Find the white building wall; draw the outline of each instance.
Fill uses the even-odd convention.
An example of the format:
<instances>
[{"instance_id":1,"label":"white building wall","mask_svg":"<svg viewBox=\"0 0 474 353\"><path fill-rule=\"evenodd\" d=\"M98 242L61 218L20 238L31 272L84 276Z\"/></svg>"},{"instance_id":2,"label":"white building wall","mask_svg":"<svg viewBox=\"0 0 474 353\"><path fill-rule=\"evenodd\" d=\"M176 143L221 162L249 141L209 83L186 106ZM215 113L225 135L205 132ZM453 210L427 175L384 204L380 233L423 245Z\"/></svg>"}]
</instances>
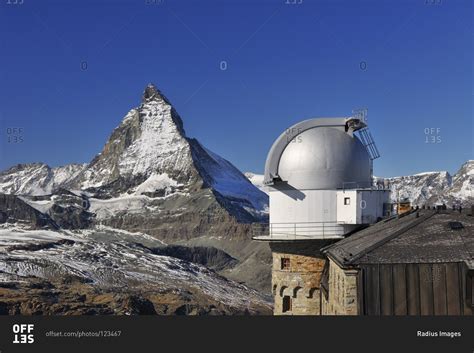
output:
<instances>
[{"instance_id":1,"label":"white building wall","mask_svg":"<svg viewBox=\"0 0 474 353\"><path fill-rule=\"evenodd\" d=\"M291 223L314 222L336 222L336 190L286 190L284 191L272 191L269 193L270 205L270 223Z\"/></svg>"},{"instance_id":2,"label":"white building wall","mask_svg":"<svg viewBox=\"0 0 474 353\"><path fill-rule=\"evenodd\" d=\"M347 225L337 225L336 220L337 210L336 206L337 194L337 190L289 190L279 191L276 190L269 193L270 205L270 233L275 236L276 235L300 236L322 238L334 236L341 236L350 230Z\"/></svg>"},{"instance_id":3,"label":"white building wall","mask_svg":"<svg viewBox=\"0 0 474 353\"><path fill-rule=\"evenodd\" d=\"M383 217L384 203L389 202L389 191L383 190L371 190L364 189L360 190L341 190L337 191L337 222L349 224L371 224L377 222L378 219Z\"/></svg>"},{"instance_id":4,"label":"white building wall","mask_svg":"<svg viewBox=\"0 0 474 353\"><path fill-rule=\"evenodd\" d=\"M358 225L375 223L379 217L383 217L383 202L388 202L389 192L382 190L359 189L359 190L275 190L269 191L270 207L270 234L274 237L307 237L322 238L339 237L355 229Z\"/></svg>"},{"instance_id":5,"label":"white building wall","mask_svg":"<svg viewBox=\"0 0 474 353\"><path fill-rule=\"evenodd\" d=\"M337 211L336 221L339 223L354 224L359 224L358 219L360 207L358 207L357 192L354 190L347 190L343 191L337 191L337 199L336 203Z\"/></svg>"}]
</instances>

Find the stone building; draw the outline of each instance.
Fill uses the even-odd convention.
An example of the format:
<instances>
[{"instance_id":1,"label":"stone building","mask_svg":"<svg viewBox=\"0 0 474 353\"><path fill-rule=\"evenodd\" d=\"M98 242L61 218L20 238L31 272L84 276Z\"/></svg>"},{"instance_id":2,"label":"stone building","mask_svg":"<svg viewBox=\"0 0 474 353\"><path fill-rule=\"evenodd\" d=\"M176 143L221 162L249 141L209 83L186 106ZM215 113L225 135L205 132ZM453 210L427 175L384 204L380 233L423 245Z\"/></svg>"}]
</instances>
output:
<instances>
[{"instance_id":1,"label":"stone building","mask_svg":"<svg viewBox=\"0 0 474 353\"><path fill-rule=\"evenodd\" d=\"M395 216L377 223L323 249L322 253L327 257L326 267L328 271L323 274L321 282L322 293L321 314L326 315L473 315L474 241L474 217L470 211L430 210L414 210L400 217Z\"/></svg>"},{"instance_id":2,"label":"stone building","mask_svg":"<svg viewBox=\"0 0 474 353\"><path fill-rule=\"evenodd\" d=\"M272 291L275 299L274 306L274 315L319 315L321 308L321 296L320 287L321 279L326 260L323 254L320 253L320 248L329 243L326 241L315 241L281 242L270 242L273 257L272 278Z\"/></svg>"}]
</instances>

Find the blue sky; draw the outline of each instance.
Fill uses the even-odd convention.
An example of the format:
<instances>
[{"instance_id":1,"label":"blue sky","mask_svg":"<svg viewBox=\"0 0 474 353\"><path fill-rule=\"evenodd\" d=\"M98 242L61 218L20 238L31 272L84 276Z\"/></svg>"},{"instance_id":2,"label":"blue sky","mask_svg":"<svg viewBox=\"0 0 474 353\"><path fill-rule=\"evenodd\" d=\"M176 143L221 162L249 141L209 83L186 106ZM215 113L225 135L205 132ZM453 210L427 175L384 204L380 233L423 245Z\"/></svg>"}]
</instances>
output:
<instances>
[{"instance_id":1,"label":"blue sky","mask_svg":"<svg viewBox=\"0 0 474 353\"><path fill-rule=\"evenodd\" d=\"M213 1L142 0L130 1L34 1L11 0L0 5L0 84L1 153L0 170L18 163L41 161L54 166L75 162L88 162L99 152L112 131L128 111L139 104L142 91L148 82L154 82L172 102L183 119L186 132L245 171L262 172L267 153L274 140L284 129L301 120L319 116L348 116L354 108L368 107L371 130L382 156L375 163L375 174L383 176L402 175L434 170L456 171L465 160L474 159L473 136L473 52L472 1L453 0L317 1L284 0L248 1L241 0ZM21 135L22 143L7 142L12 135ZM11 128L22 128L20 134Z\"/></svg>"}]
</instances>

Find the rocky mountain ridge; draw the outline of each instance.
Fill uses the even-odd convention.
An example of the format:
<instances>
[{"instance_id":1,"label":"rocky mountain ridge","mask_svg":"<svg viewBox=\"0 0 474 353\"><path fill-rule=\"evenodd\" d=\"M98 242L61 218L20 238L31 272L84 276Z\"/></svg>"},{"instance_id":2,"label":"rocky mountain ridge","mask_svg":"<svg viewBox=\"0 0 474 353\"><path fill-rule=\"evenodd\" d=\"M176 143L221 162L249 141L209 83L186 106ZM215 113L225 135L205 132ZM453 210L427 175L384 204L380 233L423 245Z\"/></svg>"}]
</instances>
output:
<instances>
[{"instance_id":1,"label":"rocky mountain ridge","mask_svg":"<svg viewBox=\"0 0 474 353\"><path fill-rule=\"evenodd\" d=\"M452 176L447 171L419 173L414 175L386 178L381 179L386 180L390 186L392 202L398 199L409 199L413 205L424 206L422 205L432 206L443 203L449 206L456 205L469 206L474 203L474 160L469 160L463 164L457 172Z\"/></svg>"},{"instance_id":2,"label":"rocky mountain ridge","mask_svg":"<svg viewBox=\"0 0 474 353\"><path fill-rule=\"evenodd\" d=\"M268 197L253 186L243 174L228 161L207 149L197 140L186 136L182 120L169 101L154 85L149 84L145 89L139 106L130 110L114 130L101 151L87 164L79 165L75 164L54 168L42 163L20 164L0 173L0 225L3 229L2 238L7 245L0 248L0 279L7 281L49 281L52 286L66 290L61 282L62 271L55 280L38 274L65 267L64 276L78 275L78 268L90 268L79 276L86 281L83 289L89 292L88 281L100 278L100 273L93 269L96 265L109 273L113 283L123 276L121 256L138 259L130 264L130 269L146 267L143 261L150 256L159 264L162 258L172 262L180 260L190 264L183 267L185 272L195 273L194 265L210 267L214 271L205 287L212 286L213 290L205 291L203 285L197 285L192 291L200 300L196 304L197 312L212 313L207 309L202 309L203 303L226 302L218 298L220 290L231 291L241 285L241 293L253 291L238 281L265 292L270 288L270 252L266 244L253 244L251 231L253 222L265 222L268 215ZM159 289L169 293L186 287L175 275L156 270L155 280L164 285ZM45 238L63 238L71 232L75 244L55 244L44 247ZM125 243L120 256L115 241L123 242L123 233L135 243L153 242L151 248ZM251 299L259 308L255 313L265 312L268 301L257 292ZM177 296L176 309L167 309L166 313L182 312L194 312L193 305L179 310L179 300L192 300L187 297ZM73 257L86 258L72 273L68 273L69 263ZM241 304L230 307L222 307L219 313L242 312L246 310ZM28 289L18 284L18 296L29 300L22 291ZM8 304L9 313L25 303L12 303ZM112 299L108 305L116 310L121 304ZM87 238L87 247L81 249L82 243L77 238ZM103 255L89 257L81 251ZM23 273L13 266L31 269ZM45 250L50 256L47 261L42 257ZM14 252L24 255L17 258L11 257ZM158 302L147 295L156 308ZM48 306L39 303L42 311ZM142 281L142 275L132 281ZM151 285L150 291L157 289Z\"/></svg>"}]
</instances>

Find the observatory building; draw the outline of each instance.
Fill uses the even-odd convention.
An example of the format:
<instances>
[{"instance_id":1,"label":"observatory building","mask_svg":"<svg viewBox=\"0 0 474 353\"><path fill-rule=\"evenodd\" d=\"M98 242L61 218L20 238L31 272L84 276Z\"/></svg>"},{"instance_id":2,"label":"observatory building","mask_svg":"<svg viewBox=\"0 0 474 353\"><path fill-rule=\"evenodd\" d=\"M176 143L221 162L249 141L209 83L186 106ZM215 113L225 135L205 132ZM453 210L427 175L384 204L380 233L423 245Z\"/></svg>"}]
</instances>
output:
<instances>
[{"instance_id":1,"label":"observatory building","mask_svg":"<svg viewBox=\"0 0 474 353\"><path fill-rule=\"evenodd\" d=\"M309 119L296 124L281 134L271 148L266 161L264 183L269 188L270 211L268 232L254 236L255 240L268 241L273 253L272 289L275 300L274 314L286 314L317 315L322 313L321 279L326 262L325 258L320 249L346 237L364 226L375 223L389 213L389 190L373 186L372 175L373 160L380 156L368 130L365 111L350 117Z\"/></svg>"}]
</instances>

